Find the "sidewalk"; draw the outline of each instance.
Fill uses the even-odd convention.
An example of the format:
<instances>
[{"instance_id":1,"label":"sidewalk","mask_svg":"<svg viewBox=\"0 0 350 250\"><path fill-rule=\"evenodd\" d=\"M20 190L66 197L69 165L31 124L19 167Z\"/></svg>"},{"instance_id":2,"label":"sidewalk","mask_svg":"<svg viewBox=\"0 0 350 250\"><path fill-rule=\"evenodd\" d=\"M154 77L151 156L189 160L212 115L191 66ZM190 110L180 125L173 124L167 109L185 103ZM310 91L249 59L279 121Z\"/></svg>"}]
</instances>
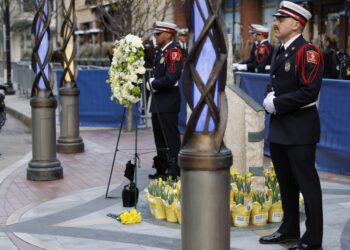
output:
<instances>
[{"instance_id":1,"label":"sidewalk","mask_svg":"<svg viewBox=\"0 0 350 250\"><path fill-rule=\"evenodd\" d=\"M119 213L125 210L122 206L121 191L126 182L123 174L125 163L133 157L134 134L130 133L123 133L120 144L113 175L111 193L117 199L105 199L106 186L111 167L117 136L117 129L81 128L80 134L84 141L85 147L85 153L71 155L57 154L64 171L64 179L50 182L35 182L26 180L26 169L32 156L30 151L19 162L14 162L0 173L0 249L85 249L128 249L132 250L145 249L180 249L181 243L181 233L179 225L153 219L143 196L143 191L149 182L146 176L152 172L151 165L155 149L151 129L142 129L139 134L139 147L141 167L138 171L138 186L141 192L138 207L142 214L143 220L141 224L125 226L105 215L109 213ZM350 249L350 177L341 176L327 173L320 173L323 191L324 211L324 249ZM275 223L263 227L231 228L231 249L285 249L286 245L259 245L258 238L262 235L273 232L279 227ZM15 96L6 96L6 104L8 108L8 113L15 114L18 119L30 124L31 110L28 99ZM304 217L300 223L304 232Z\"/></svg>"}]
</instances>

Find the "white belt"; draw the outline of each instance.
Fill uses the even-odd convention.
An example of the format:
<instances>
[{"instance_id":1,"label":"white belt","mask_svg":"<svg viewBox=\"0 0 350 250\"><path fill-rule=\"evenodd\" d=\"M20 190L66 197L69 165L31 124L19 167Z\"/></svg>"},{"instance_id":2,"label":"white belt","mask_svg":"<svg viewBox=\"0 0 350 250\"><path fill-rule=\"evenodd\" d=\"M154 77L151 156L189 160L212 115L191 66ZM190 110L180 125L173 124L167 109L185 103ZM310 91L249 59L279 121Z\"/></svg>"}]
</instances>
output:
<instances>
[{"instance_id":1,"label":"white belt","mask_svg":"<svg viewBox=\"0 0 350 250\"><path fill-rule=\"evenodd\" d=\"M300 108L301 109L302 109L306 108L311 107L317 104L317 101L310 103Z\"/></svg>"}]
</instances>

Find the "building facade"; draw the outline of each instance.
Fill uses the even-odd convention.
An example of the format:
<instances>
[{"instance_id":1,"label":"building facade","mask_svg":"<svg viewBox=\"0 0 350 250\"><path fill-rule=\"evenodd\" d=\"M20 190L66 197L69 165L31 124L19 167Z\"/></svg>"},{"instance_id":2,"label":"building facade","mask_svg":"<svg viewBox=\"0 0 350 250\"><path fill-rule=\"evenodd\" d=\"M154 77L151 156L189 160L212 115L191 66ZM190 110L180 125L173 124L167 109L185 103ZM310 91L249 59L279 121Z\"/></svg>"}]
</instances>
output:
<instances>
[{"instance_id":1,"label":"building facade","mask_svg":"<svg viewBox=\"0 0 350 250\"><path fill-rule=\"evenodd\" d=\"M303 34L305 38L320 46L322 49L325 37L334 37L337 41L338 47L350 54L350 38L349 40L350 28L349 19L350 13L350 0L311 0L307 1L293 0L292 1L303 5L309 9L313 15L306 28ZM228 33L232 34L233 39L232 41L236 48L241 52L239 57L244 58L248 56L251 44L250 40L250 36L248 32L250 24L255 23L262 24L267 27L270 27L270 42L275 45L279 42L275 39L272 26L274 19L273 15L276 11L280 2L279 0L224 0L223 7Z\"/></svg>"},{"instance_id":2,"label":"building facade","mask_svg":"<svg viewBox=\"0 0 350 250\"><path fill-rule=\"evenodd\" d=\"M222 5L228 33L232 34L232 42L236 50L237 58L243 58L247 57L251 46L250 36L248 32L250 23L260 23L271 28L270 37L271 43L275 45L278 43L274 36L272 27L274 19L273 15L278 7L280 0L224 0ZM293 0L293 2L301 3L311 10L313 15L304 32L305 38L317 44L322 48L325 37L334 37L337 41L338 47L350 54L350 17L350 0L315 0L303 1ZM117 39L116 35L106 28L97 12L97 4L101 5L101 0L75 0L75 4L77 20L77 30L75 31L79 46L86 44L103 46L104 43L110 44ZM10 1L11 29L11 48L17 48L12 50L12 61L29 60L32 48L31 33L31 27L34 16L34 10L33 1L20 0ZM174 22L180 27L186 27L186 12L183 0L156 0L152 2L158 9L157 16L153 12L149 12L143 22L143 28L142 36L146 36L150 34L150 29L154 21L159 20ZM55 49L61 39L59 35L61 26L63 21L63 12L60 0L53 0L51 8L52 9L51 32L53 43ZM104 10L109 10L114 1L106 0L102 3ZM140 9L146 9L150 0L139 1L143 4ZM0 47L3 48L3 37L1 38ZM138 25L131 19L131 26ZM161 10L165 7L165 12ZM134 2L139 4L138 0ZM1 37L3 32L1 29Z\"/></svg>"}]
</instances>

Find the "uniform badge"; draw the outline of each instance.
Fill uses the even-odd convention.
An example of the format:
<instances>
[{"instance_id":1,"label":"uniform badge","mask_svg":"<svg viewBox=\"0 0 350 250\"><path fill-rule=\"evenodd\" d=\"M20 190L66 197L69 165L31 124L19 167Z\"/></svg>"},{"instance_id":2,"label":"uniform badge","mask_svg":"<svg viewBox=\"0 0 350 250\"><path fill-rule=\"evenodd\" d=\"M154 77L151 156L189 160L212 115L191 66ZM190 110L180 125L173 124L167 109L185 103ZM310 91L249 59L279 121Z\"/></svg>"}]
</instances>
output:
<instances>
[{"instance_id":1,"label":"uniform badge","mask_svg":"<svg viewBox=\"0 0 350 250\"><path fill-rule=\"evenodd\" d=\"M180 60L181 54L180 55L177 51L173 51L171 55L171 60L174 61L179 61Z\"/></svg>"},{"instance_id":2,"label":"uniform badge","mask_svg":"<svg viewBox=\"0 0 350 250\"><path fill-rule=\"evenodd\" d=\"M164 62L164 57L161 57L160 62L160 64L163 64Z\"/></svg>"},{"instance_id":3,"label":"uniform badge","mask_svg":"<svg viewBox=\"0 0 350 250\"><path fill-rule=\"evenodd\" d=\"M263 46L259 48L259 54L265 54L265 48Z\"/></svg>"},{"instance_id":4,"label":"uniform badge","mask_svg":"<svg viewBox=\"0 0 350 250\"><path fill-rule=\"evenodd\" d=\"M289 61L288 60L285 64L285 71L288 72L290 71L291 65Z\"/></svg>"},{"instance_id":5,"label":"uniform badge","mask_svg":"<svg viewBox=\"0 0 350 250\"><path fill-rule=\"evenodd\" d=\"M307 62L315 64L319 63L318 62L318 53L316 51L310 50L308 51L307 52Z\"/></svg>"}]
</instances>

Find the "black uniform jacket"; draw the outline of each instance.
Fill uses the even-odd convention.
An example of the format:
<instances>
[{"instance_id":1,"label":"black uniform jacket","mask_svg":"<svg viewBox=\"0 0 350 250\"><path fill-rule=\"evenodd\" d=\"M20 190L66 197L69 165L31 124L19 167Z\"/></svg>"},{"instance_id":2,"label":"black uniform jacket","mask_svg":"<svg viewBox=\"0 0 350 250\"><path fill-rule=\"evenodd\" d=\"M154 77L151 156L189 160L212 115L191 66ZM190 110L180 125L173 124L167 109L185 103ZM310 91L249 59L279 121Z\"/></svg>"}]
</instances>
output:
<instances>
[{"instance_id":1,"label":"black uniform jacket","mask_svg":"<svg viewBox=\"0 0 350 250\"><path fill-rule=\"evenodd\" d=\"M188 45L186 42L186 49L183 44L182 46L180 42L176 42L178 43L176 44L181 50L184 61L186 61L186 59L188 55Z\"/></svg>"},{"instance_id":2,"label":"black uniform jacket","mask_svg":"<svg viewBox=\"0 0 350 250\"><path fill-rule=\"evenodd\" d=\"M256 59L256 52L257 44L258 43L254 42L250 52L250 54L249 58L240 62L240 64L247 64L247 71L251 72L255 72L255 68L257 64Z\"/></svg>"},{"instance_id":3,"label":"black uniform jacket","mask_svg":"<svg viewBox=\"0 0 350 250\"><path fill-rule=\"evenodd\" d=\"M267 73L270 71L265 69L265 68L267 65L271 65L272 58L274 50L273 46L266 40L257 46L256 51L256 55L255 53L256 59L256 64L254 70L254 72L259 73ZM249 66L248 69L249 71Z\"/></svg>"},{"instance_id":4,"label":"black uniform jacket","mask_svg":"<svg viewBox=\"0 0 350 250\"><path fill-rule=\"evenodd\" d=\"M245 60L239 63L242 64L247 64L247 71L251 72L260 73L267 73L270 71L265 69L265 66L271 64L272 57L274 49L271 45L266 39L264 42L260 44L254 43L250 53L250 57L246 60Z\"/></svg>"},{"instance_id":5,"label":"black uniform jacket","mask_svg":"<svg viewBox=\"0 0 350 250\"><path fill-rule=\"evenodd\" d=\"M159 112L162 113L172 113L180 111L180 95L178 83L177 83L181 76L183 65L183 58L180 50L174 42L169 45L163 50L159 50L154 62L154 67L153 71L155 79L151 82L153 89L157 91L153 93L153 97L151 103L150 112L153 113Z\"/></svg>"},{"instance_id":6,"label":"black uniform jacket","mask_svg":"<svg viewBox=\"0 0 350 250\"><path fill-rule=\"evenodd\" d=\"M314 144L319 142L320 134L320 122L318 112L316 105L309 107L303 107L317 101L321 86L323 70L322 54L317 52L315 48L311 46L307 46L301 63L303 70L296 70L297 51L304 45L309 43L300 35L283 53L278 53L280 49L276 49L272 61L270 77L271 83L270 87L275 93L274 103L276 110L276 114L271 114L269 138L270 142L286 145L291 145ZM314 78L309 76L314 74Z\"/></svg>"}]
</instances>

